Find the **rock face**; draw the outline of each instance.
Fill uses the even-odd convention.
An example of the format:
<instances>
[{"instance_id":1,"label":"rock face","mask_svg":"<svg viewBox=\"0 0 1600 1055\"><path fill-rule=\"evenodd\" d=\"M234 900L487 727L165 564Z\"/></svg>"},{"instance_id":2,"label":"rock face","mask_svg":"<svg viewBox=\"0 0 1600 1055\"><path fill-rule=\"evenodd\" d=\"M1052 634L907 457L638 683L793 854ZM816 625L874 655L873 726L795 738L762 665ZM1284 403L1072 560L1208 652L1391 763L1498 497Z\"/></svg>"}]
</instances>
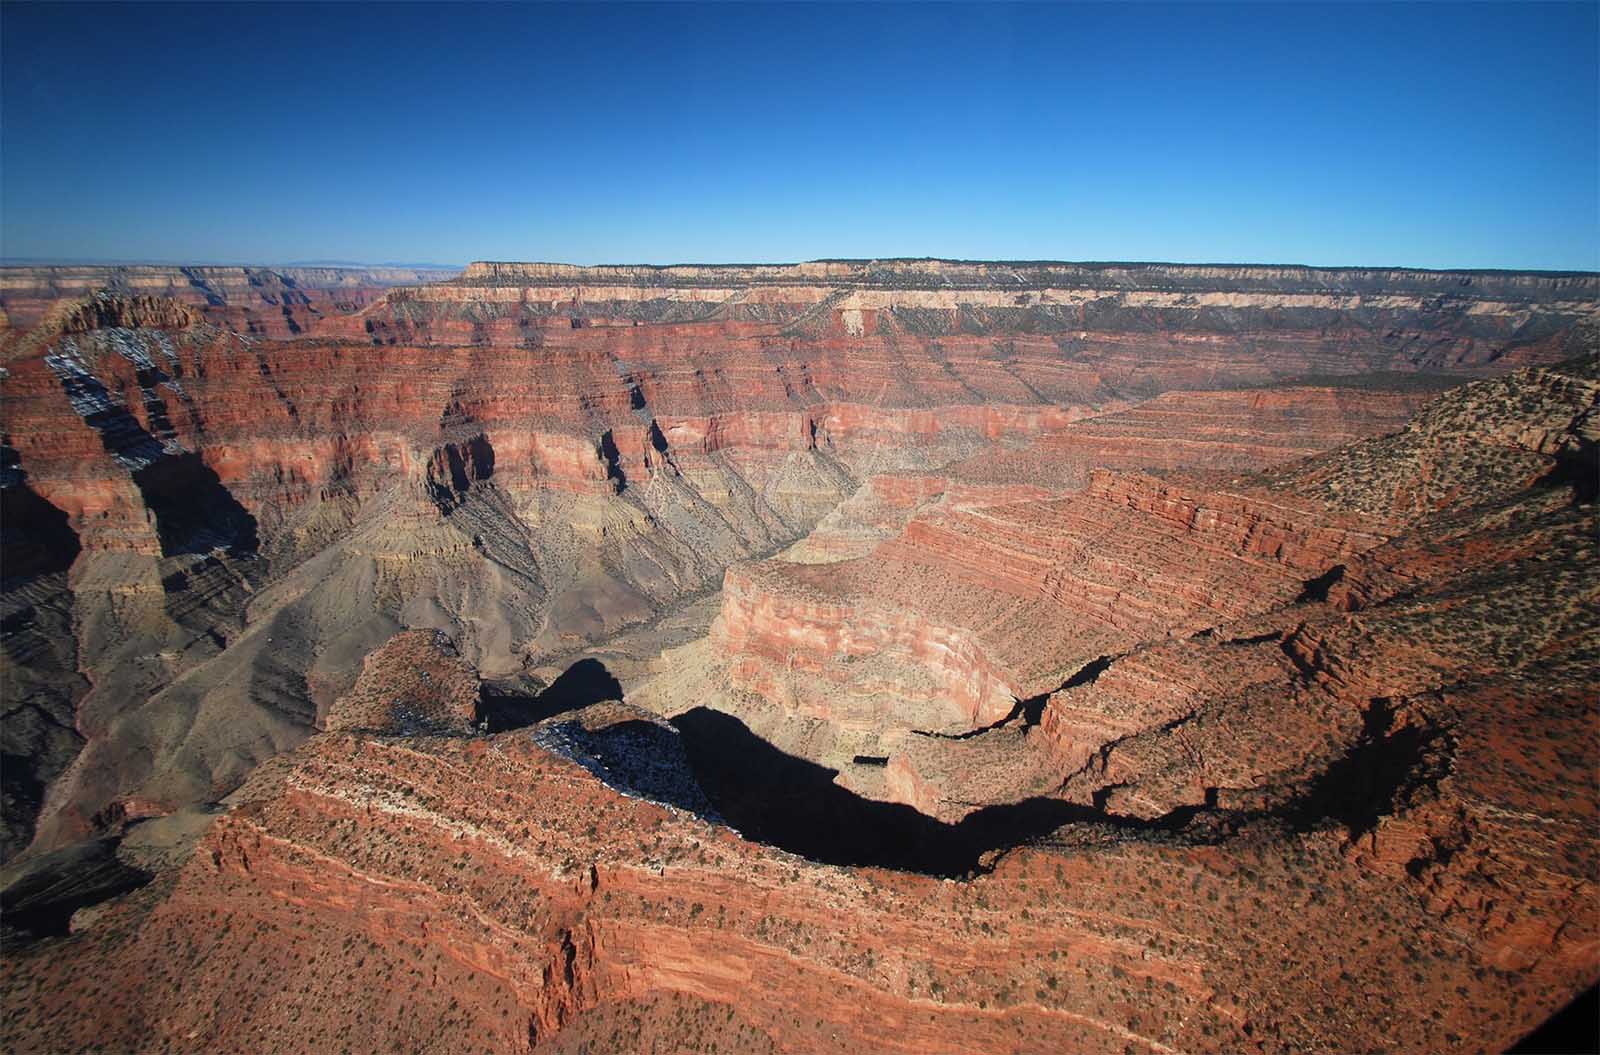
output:
<instances>
[{"instance_id":1,"label":"rock face","mask_svg":"<svg viewBox=\"0 0 1600 1055\"><path fill-rule=\"evenodd\" d=\"M851 787L953 821L991 804L1052 790L1049 773L1108 763L1107 747L1130 733L1119 716L1125 705L1106 706L1102 674L1113 687L1125 676L1193 703L1195 689L1180 670L1145 670L1128 654L1155 641L1214 636L1218 628L1310 600L1355 610L1417 585L1355 570L1399 533L1495 495L1512 495L1554 478L1570 479L1584 496L1591 488L1600 391L1580 368L1535 370L1465 386L1429 404L1406 429L1261 474L1224 478L1091 470L1083 490L1064 497L1022 497L1013 488L934 501L942 484L935 480L903 505L921 503L894 534L862 556L827 562L811 553L802 564L779 559L730 569L707 649L717 676L779 718L779 741L821 763L842 768ZM1245 634L1257 648L1238 653L1273 660L1260 672L1277 700L1303 627ZM1060 748L1051 764L1033 765L1023 750L994 751L970 740L1000 726L1025 724ZM1203 802L1218 789L1195 776L1186 800L1141 807L1145 820ZM1106 779L1080 798L1102 808L1133 794L1126 781ZM1277 764L1293 767L1314 745L1283 744ZM849 764L860 757L884 759L883 775L853 773ZM1150 720L1167 731L1182 710L1157 709ZM1237 692L1245 666L1208 691ZM983 771L1006 768L1010 781Z\"/></svg>"},{"instance_id":2,"label":"rock face","mask_svg":"<svg viewBox=\"0 0 1600 1055\"><path fill-rule=\"evenodd\" d=\"M481 264L446 282L379 289L408 277L209 269L0 271L3 426L5 847L27 865L88 837L100 848L227 798L193 855L0 965L19 1009L0 1028L11 1050L324 1047L578 1051L657 1042L667 1050L1499 1050L1600 974L1592 745L1597 387L1594 363L1596 276L891 261L668 269Z\"/></svg>"},{"instance_id":3,"label":"rock face","mask_svg":"<svg viewBox=\"0 0 1600 1055\"><path fill-rule=\"evenodd\" d=\"M470 732L476 723L479 699L479 681L474 671L460 660L453 645L442 631L403 631L367 656L355 685L332 705L320 726L329 730L359 730L404 735L428 732Z\"/></svg>"},{"instance_id":4,"label":"rock face","mask_svg":"<svg viewBox=\"0 0 1600 1055\"><path fill-rule=\"evenodd\" d=\"M319 737L257 771L179 873L115 903L66 944L33 948L1 967L20 1011L6 1026L18 1051L82 1046L313 1049L331 1044L455 1051L461 1034L494 1052L608 1050L649 1041L667 1049L862 1051L1499 1051L1600 974L1600 864L1592 834L1600 809L1583 748L1594 736L1596 508L1566 478L1520 474L1425 513L1387 519L1384 538L1306 526L1318 505L1294 496L1352 464L1379 464L1370 447L1368 440L1203 497L1143 478L1106 475L1077 501L1208 536L1223 558L1304 569L1337 559L1344 572L1225 613L1201 633L1155 634L1044 700L1037 724L951 741L976 768L962 790L1000 801L1006 780L984 782L982 765L1028 759L1054 790L1007 812L992 806L956 826L930 822L910 844L893 841L918 816L907 807L854 801L849 819L873 837L856 848L810 844L814 856L867 856L850 868L784 852L830 830L826 788L702 710L676 718L678 744L660 724L617 707L570 720L582 732L516 731L479 739ZM1475 384L1441 398L1407 432L1443 446L1584 449L1597 394L1593 365ZM752 815L751 798L798 793L810 798ZM684 802L685 758L712 802ZM716 810L741 810L749 840L715 821ZM1566 419L1566 432L1506 426ZM658 762L645 782L628 759Z\"/></svg>"},{"instance_id":5,"label":"rock face","mask_svg":"<svg viewBox=\"0 0 1600 1055\"><path fill-rule=\"evenodd\" d=\"M735 685L770 696L782 688L803 711L844 707L842 699L881 697L901 706L922 694L938 709L912 715L887 715L867 702L862 724L880 730L917 726L944 733L963 733L1004 719L1019 700L1051 689L1089 662L1154 636L1193 632L1292 600L1316 574L1379 540L1355 521L1330 519L1313 507L1246 493L1208 492L1197 484L1093 470L1086 489L1077 496L972 507L940 507L911 519L899 536L860 559L824 565L777 561L729 570L718 634Z\"/></svg>"},{"instance_id":6,"label":"rock face","mask_svg":"<svg viewBox=\"0 0 1600 1055\"><path fill-rule=\"evenodd\" d=\"M1035 498L1083 487L1091 468L1255 467L1398 425L1441 369L1480 370L1560 357L1594 314L1596 279L1576 276L890 262L705 269L578 269L541 265L475 265L454 281L385 289L423 274L232 268L0 269L6 455L28 538L57 537L80 551L61 574L6 593L20 633L36 624L54 645L7 660L7 675L40 717L17 756L53 759L8 793L7 845L47 848L115 824L129 800L164 810L225 795L254 765L300 740L359 672L362 655L402 627L445 629L487 677L549 662L719 584L726 567L790 547L836 510L843 525L868 496L903 490L866 530L822 531L791 557L864 555L926 497ZM936 726L1000 710L1011 673L975 684ZM1376 369L1408 372L1363 387L1236 388Z\"/></svg>"},{"instance_id":7,"label":"rock face","mask_svg":"<svg viewBox=\"0 0 1600 1055\"><path fill-rule=\"evenodd\" d=\"M403 268L277 268L130 266L44 266L0 268L0 303L10 326L26 329L46 322L81 297L112 297L146 301L167 300L192 308L215 320L234 323L247 332L284 336L300 333L325 315L349 312L382 299L388 287L439 281L459 274L454 270Z\"/></svg>"}]
</instances>

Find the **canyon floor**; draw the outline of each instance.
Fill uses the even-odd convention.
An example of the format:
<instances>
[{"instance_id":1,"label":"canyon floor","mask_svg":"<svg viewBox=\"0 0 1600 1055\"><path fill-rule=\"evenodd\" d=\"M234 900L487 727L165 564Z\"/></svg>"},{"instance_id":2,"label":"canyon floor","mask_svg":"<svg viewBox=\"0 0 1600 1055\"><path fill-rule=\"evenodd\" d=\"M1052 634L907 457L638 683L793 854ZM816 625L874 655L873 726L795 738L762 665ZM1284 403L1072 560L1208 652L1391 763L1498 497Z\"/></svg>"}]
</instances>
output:
<instances>
[{"instance_id":1,"label":"canyon floor","mask_svg":"<svg viewBox=\"0 0 1600 1055\"><path fill-rule=\"evenodd\" d=\"M461 272L258 268L0 268L0 698L4 708L0 882L0 1038L11 1051L1500 1052L1600 982L1600 552L1600 277L1588 274L919 261L662 268L478 263Z\"/></svg>"}]
</instances>

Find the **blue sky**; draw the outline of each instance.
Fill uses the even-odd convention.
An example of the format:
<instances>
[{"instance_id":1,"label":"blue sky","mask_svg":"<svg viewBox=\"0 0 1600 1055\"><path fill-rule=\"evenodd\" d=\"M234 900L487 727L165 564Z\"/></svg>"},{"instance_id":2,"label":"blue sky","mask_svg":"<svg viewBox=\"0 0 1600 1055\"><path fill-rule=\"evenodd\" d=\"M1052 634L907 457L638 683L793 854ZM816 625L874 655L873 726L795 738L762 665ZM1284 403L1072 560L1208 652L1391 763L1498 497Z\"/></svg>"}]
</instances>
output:
<instances>
[{"instance_id":1,"label":"blue sky","mask_svg":"<svg viewBox=\"0 0 1600 1055\"><path fill-rule=\"evenodd\" d=\"M1210 261L1573 269L1600 269L1600 6L1572 5L693 6L57 6L5 4L0 10L0 253L9 258L132 259L197 262L558 260L582 263L781 260L883 256Z\"/></svg>"}]
</instances>

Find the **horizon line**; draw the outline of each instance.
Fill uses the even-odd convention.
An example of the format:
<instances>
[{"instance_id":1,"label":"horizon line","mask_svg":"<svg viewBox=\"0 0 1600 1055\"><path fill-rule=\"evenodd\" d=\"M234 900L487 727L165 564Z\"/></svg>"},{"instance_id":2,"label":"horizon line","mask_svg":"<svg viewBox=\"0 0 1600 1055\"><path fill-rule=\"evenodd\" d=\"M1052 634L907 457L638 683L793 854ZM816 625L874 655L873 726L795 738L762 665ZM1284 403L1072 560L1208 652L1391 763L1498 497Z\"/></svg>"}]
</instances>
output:
<instances>
[{"instance_id":1,"label":"horizon line","mask_svg":"<svg viewBox=\"0 0 1600 1055\"><path fill-rule=\"evenodd\" d=\"M823 257L801 260L724 262L622 263L578 263L550 260L474 259L465 264L299 260L284 262L257 262L136 258L0 257L0 268L79 267L111 268L124 267L304 269L357 271L383 268L440 271L464 271L475 265L557 266L584 269L616 269L669 270L685 268L711 269L796 267L811 264L838 264L853 265L919 263L1021 267L1140 268L1265 268L1331 272L1370 271L1399 271L1466 275L1521 274L1561 277L1600 277L1600 266L1593 270L1525 267L1433 267L1397 264L1317 264L1246 261L1101 260L974 258L927 256L884 256L880 257Z\"/></svg>"}]
</instances>

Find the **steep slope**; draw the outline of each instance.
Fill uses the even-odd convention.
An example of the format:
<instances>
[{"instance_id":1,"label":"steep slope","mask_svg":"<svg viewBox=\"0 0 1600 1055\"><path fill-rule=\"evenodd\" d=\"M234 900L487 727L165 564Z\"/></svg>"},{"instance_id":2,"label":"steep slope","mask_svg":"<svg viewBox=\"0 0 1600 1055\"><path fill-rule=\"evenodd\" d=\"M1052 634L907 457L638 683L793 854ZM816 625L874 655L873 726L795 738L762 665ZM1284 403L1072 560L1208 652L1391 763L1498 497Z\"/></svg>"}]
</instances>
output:
<instances>
[{"instance_id":1,"label":"steep slope","mask_svg":"<svg viewBox=\"0 0 1600 1055\"><path fill-rule=\"evenodd\" d=\"M136 817L222 797L262 761L302 740L358 675L363 656L402 628L444 629L483 675L503 678L558 663L597 640L655 619L721 583L725 568L791 547L871 478L947 476L989 487L1037 472L1017 499L1076 490L1096 466L1264 465L1397 425L1414 395L1396 382L1357 400L1319 380L1281 396L1197 393L1315 375L1492 370L1560 357L1595 316L1594 276L1147 266L985 265L913 261L744 268L576 269L552 265L475 265L453 281L386 289L425 274L234 268L5 269L0 275L7 514L16 506L29 538L70 537L49 574L7 576L4 676L29 719L13 757L31 759L7 793L7 845L48 849ZM950 509L944 529L956 543L987 514ZM1071 657L1055 657L1008 691L1035 691ZM1166 429L1193 432L1182 446L1151 441Z\"/></svg>"},{"instance_id":2,"label":"steep slope","mask_svg":"<svg viewBox=\"0 0 1600 1055\"><path fill-rule=\"evenodd\" d=\"M1486 539L1504 520L1528 524L1514 544L1488 547L1480 569L1436 559L1422 566L1434 575L1499 575L1524 553L1543 552L1551 563L1531 567L1502 608L1507 633L1529 634L1561 612L1585 641L1581 612L1592 592L1570 577L1589 560L1563 487L1592 499L1600 397L1590 361L1462 386L1430 403L1406 429L1250 477L1188 477L1094 470L1084 491L1067 496L960 497L924 504L867 555L828 563L771 561L731 568L711 637L683 651L680 673L669 669L645 694L664 712L691 705L694 680L729 687L718 706L739 714L784 749L840 771L839 782L869 797L904 802L952 822L981 808L1055 790L1052 774L1094 764L1106 770L1110 748L1149 724L1172 749L1218 754L1231 766L1236 752L1191 742L1190 708L1206 692L1227 699L1249 683L1275 706L1325 645L1307 625L1256 629L1250 618L1330 601L1345 611L1423 590L1413 571L1422 538ZM1289 734L1238 786L1348 744L1368 700L1318 701L1308 740ZM1213 656L1213 636L1240 622L1236 667L1197 685L1183 658L1150 669L1151 656ZM1371 665L1401 685L1428 635L1402 620L1392 632L1412 651L1384 654ZM1191 774L1184 794L1134 811L1146 820L1214 799L1220 783ZM1135 795L1134 781L1083 777L1076 800L1099 806ZM1462 620L1488 627L1506 598L1452 607ZM1147 692L1171 701L1145 711L1105 693L1125 680L1124 693ZM1425 680L1404 690L1378 685L1367 695L1396 699L1434 686ZM1578 607L1530 607L1541 591ZM1225 722L1211 732L1236 744L1243 734ZM1405 559L1388 558L1400 536L1409 539ZM1035 754L1041 740L1060 746L1048 760ZM1186 638L1147 656L1143 647ZM1470 663L1463 653L1437 666Z\"/></svg>"},{"instance_id":3,"label":"steep slope","mask_svg":"<svg viewBox=\"0 0 1600 1055\"><path fill-rule=\"evenodd\" d=\"M1600 386L1593 361L1473 384L1443 395L1406 428L1179 500L1170 483L1102 472L1084 495L1042 501L1064 520L1062 502L1176 536L1143 549L1210 547L1202 566L1254 560L1264 572L1326 567L1292 592L1276 579L1196 633L1187 622L1203 591L1134 611L1141 639L1039 702L1037 716L949 743L988 763L932 775L990 803L957 824L845 791L830 769L778 751L736 718L695 705L666 725L619 704L559 714L530 727L486 736L321 735L257 770L180 866L0 964L11 1012L2 1027L12 1050L41 1051L99 1043L137 1052L184 1046L306 1052L333 1046L424 1050L579 1051L654 1044L659 1050L1230 1052L1501 1051L1600 976L1600 797L1592 781L1593 672L1599 659L1594 440ZM1420 507L1393 482L1457 460L1495 466L1473 489ZM402 648L377 654L364 677L400 691L415 667ZM693 646L663 656L649 704L676 678L702 677ZM1096 632L1109 613L1069 607L1062 616ZM1328 480L1346 481L1331 498L1311 498ZM1383 529L1359 536L1349 518Z\"/></svg>"}]
</instances>

